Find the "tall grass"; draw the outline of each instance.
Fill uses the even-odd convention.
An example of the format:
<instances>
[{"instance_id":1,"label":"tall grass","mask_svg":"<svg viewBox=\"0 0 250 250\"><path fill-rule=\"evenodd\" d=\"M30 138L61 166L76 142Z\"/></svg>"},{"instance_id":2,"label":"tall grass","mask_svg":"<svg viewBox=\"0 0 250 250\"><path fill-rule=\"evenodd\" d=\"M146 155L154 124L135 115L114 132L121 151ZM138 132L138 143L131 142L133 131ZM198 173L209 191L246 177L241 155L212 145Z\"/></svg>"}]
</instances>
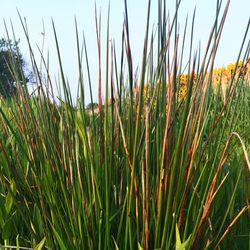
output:
<instances>
[{"instance_id":1,"label":"tall grass","mask_svg":"<svg viewBox=\"0 0 250 250\"><path fill-rule=\"evenodd\" d=\"M221 89L214 90L212 80L213 67L230 0L221 10L222 2L217 0L216 15L205 52L196 51L192 44L195 21L195 10L191 22L191 34L187 33L188 21L184 27L183 41L179 41L178 18L180 1L176 1L176 10L171 20L168 16L165 1L158 0L159 7L157 36L151 35L149 29L151 1L149 0L142 61L138 78L134 77L127 5L125 0L125 14L120 62L118 61L114 42L109 42L109 21L107 22L106 41L106 64L101 66L101 21L96 12L96 26L98 57L98 113L93 109L86 109L84 83L88 82L92 104L93 97L87 47L84 37L82 45L76 22L76 40L79 74L79 95L74 106L61 58L60 47L54 23L53 27L60 71L60 81L63 94L57 99L52 93L52 85L45 57L40 54L48 76L42 77L33 53L25 23L21 20L29 47L35 77L39 88L36 96L30 95L26 86L21 87L20 78L15 79L20 90L13 100L1 100L0 170L0 228L2 243L6 247L11 245L53 249L232 249L246 249L249 245L249 175L250 125L249 118L250 97L249 80L244 70L250 50L249 31L249 21L236 62L242 59L243 63L240 67L242 74L233 73L227 88L226 101L222 99ZM188 66L187 93L183 98L178 98L181 85L179 76L184 70L183 50L189 50ZM10 64L14 76L20 66ZM101 90L105 83L105 97L103 101ZM102 67L106 67L105 78L101 77ZM188 39L190 43L189 49L184 46ZM83 75L85 66L88 73Z\"/></svg>"}]
</instances>

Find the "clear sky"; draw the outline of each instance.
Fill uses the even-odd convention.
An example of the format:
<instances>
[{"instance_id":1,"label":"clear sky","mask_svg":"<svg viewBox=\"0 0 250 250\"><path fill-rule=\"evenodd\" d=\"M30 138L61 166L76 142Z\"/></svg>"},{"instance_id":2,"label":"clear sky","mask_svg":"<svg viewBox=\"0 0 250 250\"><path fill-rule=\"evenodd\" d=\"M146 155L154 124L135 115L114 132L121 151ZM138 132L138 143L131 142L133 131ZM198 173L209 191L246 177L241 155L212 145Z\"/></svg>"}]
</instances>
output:
<instances>
[{"instance_id":1,"label":"clear sky","mask_svg":"<svg viewBox=\"0 0 250 250\"><path fill-rule=\"evenodd\" d=\"M34 0L11 0L5 1L1 0L0 17L5 20L10 31L10 18L14 27L16 37L21 39L20 47L25 57L29 56L26 42L17 12L18 9L22 17L26 19L33 48L37 45L41 48L43 37L43 21L45 28L45 55L49 50L50 60L50 69L52 76L57 75L58 71L58 67L53 32L51 22L51 17L54 20L59 41L63 64L66 74L69 80L72 92L74 97L76 96L77 80L77 63L74 18L76 15L80 36L84 30L87 43L93 86L95 100L97 100L97 65L98 67L95 25L95 3L102 16L102 49L105 50L105 33L107 17L108 0ZM235 61L237 57L247 23L250 16L250 0L232 0L230 6L217 57L216 66L223 66ZM204 48L211 29L215 14L216 0L183 0L181 6L179 13L180 30L182 33L187 13L189 16L190 25L193 11L196 5L195 37L194 44L196 49L200 40L203 49ZM127 0L130 30L130 34L132 51L135 67L140 64L146 20L147 8L147 0ZM121 36L124 13L124 0L110 0L110 38L114 39L118 49L121 41ZM157 26L157 6L158 0L152 0L151 23L151 28ZM173 17L175 0L166 0L171 18ZM0 37L5 37L6 34L3 21L0 24ZM87 103L90 95L86 94ZM104 52L102 60L105 64ZM87 86L87 77L84 77ZM225 6L226 0L222 2ZM88 88L86 85L86 90L88 93Z\"/></svg>"}]
</instances>

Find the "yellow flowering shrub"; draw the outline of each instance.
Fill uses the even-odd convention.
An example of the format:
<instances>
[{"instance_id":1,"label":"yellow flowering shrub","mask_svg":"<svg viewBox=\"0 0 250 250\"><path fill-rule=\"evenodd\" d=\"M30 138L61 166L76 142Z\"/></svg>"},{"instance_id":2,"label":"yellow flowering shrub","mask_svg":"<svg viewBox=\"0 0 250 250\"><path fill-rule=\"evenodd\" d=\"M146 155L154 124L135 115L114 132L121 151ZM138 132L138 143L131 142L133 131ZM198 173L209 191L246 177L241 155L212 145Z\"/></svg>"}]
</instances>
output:
<instances>
[{"instance_id":1,"label":"yellow flowering shrub","mask_svg":"<svg viewBox=\"0 0 250 250\"><path fill-rule=\"evenodd\" d=\"M223 100L225 100L226 89L234 73L236 67L236 63L231 63L225 67L217 68L216 67L213 71L212 78L212 84L216 92L217 88L217 87L221 86ZM177 85L178 87L177 96L176 96L179 102L186 96L187 92L187 84L189 76L188 74L181 74L177 76ZM244 75L244 80L247 80L250 84L250 57L244 65L243 61L239 61L237 66L236 73L236 79L241 73L243 77ZM152 96L151 96L154 90L151 89L152 86L151 83L146 83L144 86L143 92L144 100L144 104L150 103ZM139 97L139 90L138 83L134 88L134 101L135 111L137 112ZM194 84L196 81L197 77L196 73L195 75L194 73L193 78ZM154 84L154 88L160 84L162 83L158 82ZM208 73L205 77L209 77ZM152 104L155 106L156 104L157 103Z\"/></svg>"},{"instance_id":2,"label":"yellow flowering shrub","mask_svg":"<svg viewBox=\"0 0 250 250\"><path fill-rule=\"evenodd\" d=\"M249 83L250 77L250 57L244 66L243 61L239 61L237 67L237 69L236 67L236 63L234 64L230 64L226 67L219 68L215 68L213 71L212 79L212 83L215 88L219 86L220 85L222 86L223 98L225 98L225 91L229 82L230 82L235 70L236 69L236 79L238 77L240 73L244 76L244 80L247 80ZM178 98L179 100L186 96L187 88L187 83L188 75L184 74L179 76L180 82L179 80L180 85L180 89L178 94ZM196 75L195 74L194 80L196 79Z\"/></svg>"}]
</instances>

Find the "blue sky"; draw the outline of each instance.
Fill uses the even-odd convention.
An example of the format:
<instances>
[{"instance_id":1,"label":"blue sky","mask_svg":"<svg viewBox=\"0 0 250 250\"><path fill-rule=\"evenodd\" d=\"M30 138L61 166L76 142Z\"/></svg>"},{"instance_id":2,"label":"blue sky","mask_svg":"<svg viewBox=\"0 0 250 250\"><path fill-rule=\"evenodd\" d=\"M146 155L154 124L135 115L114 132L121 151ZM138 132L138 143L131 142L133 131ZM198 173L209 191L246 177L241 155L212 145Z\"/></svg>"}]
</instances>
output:
<instances>
[{"instance_id":1,"label":"blue sky","mask_svg":"<svg viewBox=\"0 0 250 250\"><path fill-rule=\"evenodd\" d=\"M49 51L50 57L50 67L51 75L56 76L58 72L58 67L54 39L51 22L51 17L54 20L60 45L64 68L69 80L72 92L74 97L76 96L77 80L77 63L74 18L76 16L80 33L84 30L88 49L95 101L97 98L97 76L97 54L94 11L96 2L97 10L101 11L102 19L102 39L103 43L102 47L105 51L105 35L108 4L107 0L43 0L9 0L3 2L0 12L1 20L5 19L10 29L9 20L11 19L13 23L16 37L21 39L20 46L23 54L28 58L28 52L26 43L17 12L17 8L20 12L22 17L26 19L33 48L37 45L41 48L43 37L43 21L45 26L45 46L44 50L45 54ZM250 16L250 4L249 0L232 0L223 33L221 42L217 56L216 66L223 66L236 60L241 43L248 20ZM181 6L179 14L180 30L182 32L187 13L191 22L192 13L195 7L197 8L196 13L194 48L197 48L199 41L204 49L214 19L215 13L216 0L183 0ZM147 10L147 0L127 0L129 17L131 45L135 67L141 63L141 55L143 44L145 25ZM124 0L110 0L111 11L110 14L110 38L115 40L118 51L121 40L121 36L124 13ZM151 28L157 26L157 0L152 0L151 23ZM173 17L175 0L167 0L170 17ZM0 38L6 35L3 20L0 24ZM86 94L87 103L90 95ZM104 53L103 54L103 63L105 62ZM85 81L87 86L87 77L85 76ZM86 85L86 90L88 94L88 88ZM224 5L227 1L223 1ZM38 53L36 53L38 59Z\"/></svg>"}]
</instances>

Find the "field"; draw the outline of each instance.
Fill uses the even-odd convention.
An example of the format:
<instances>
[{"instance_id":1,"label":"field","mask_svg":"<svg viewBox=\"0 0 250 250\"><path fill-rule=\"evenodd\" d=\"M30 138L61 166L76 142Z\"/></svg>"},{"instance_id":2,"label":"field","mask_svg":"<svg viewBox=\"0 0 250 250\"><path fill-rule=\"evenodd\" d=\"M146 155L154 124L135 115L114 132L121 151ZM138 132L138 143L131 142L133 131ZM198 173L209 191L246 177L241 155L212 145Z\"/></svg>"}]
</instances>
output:
<instances>
[{"instance_id":1,"label":"field","mask_svg":"<svg viewBox=\"0 0 250 250\"><path fill-rule=\"evenodd\" d=\"M121 55L118 60L114 44L110 42L108 23L106 34L106 65L99 64L98 85L98 104L93 103L91 76L83 74L83 67L88 67L88 48L81 42L76 22L76 41L78 52L79 80L79 92L76 104L73 99L62 64L56 30L53 24L60 71L61 97L56 97L52 91L52 81L48 73L45 77L40 75L38 63L33 56L33 48L29 47L34 73L39 86L35 95L30 93L21 79L17 78L18 93L13 99L0 99L0 235L1 249L48 249L214 249L249 249L250 241L249 231L250 207L249 201L250 105L250 42L247 38L250 22L247 27L238 58L226 68L214 68L214 63L227 11L228 4L224 10L219 8L204 55L199 51L195 52L192 44L194 19L191 24L191 33L186 33L187 25L184 30L183 40L178 42L178 7L172 21L163 14L159 16L157 35L149 32L149 16L145 23L146 27L142 61L138 75L134 75L129 36L128 16L126 10ZM85 84L89 84L91 104L85 104ZM101 43L99 21L96 14L98 50ZM188 63L184 62L183 50L189 51ZM10 64L14 76L19 66ZM24 31L29 44L29 36L23 22ZM184 46L186 40L191 40L190 48ZM104 66L106 74L101 79L101 70ZM43 68L48 68L42 54ZM174 49L170 50L170 42L174 44ZM100 91L105 87L105 94Z\"/></svg>"}]
</instances>

